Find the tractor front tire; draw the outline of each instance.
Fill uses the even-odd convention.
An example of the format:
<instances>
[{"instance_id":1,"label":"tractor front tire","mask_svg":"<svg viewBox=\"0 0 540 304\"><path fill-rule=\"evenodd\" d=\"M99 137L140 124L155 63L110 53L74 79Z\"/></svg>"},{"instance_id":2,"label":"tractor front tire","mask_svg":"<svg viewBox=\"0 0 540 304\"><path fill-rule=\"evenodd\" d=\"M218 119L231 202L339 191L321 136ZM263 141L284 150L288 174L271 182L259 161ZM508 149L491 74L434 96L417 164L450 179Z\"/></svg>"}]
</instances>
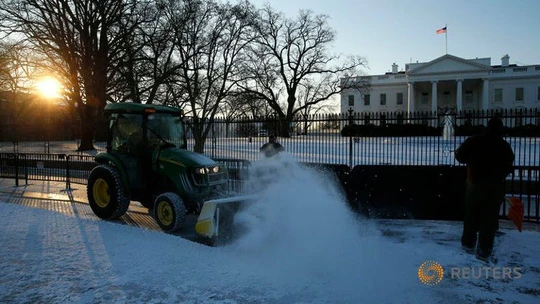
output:
<instances>
[{"instance_id":1,"label":"tractor front tire","mask_svg":"<svg viewBox=\"0 0 540 304\"><path fill-rule=\"evenodd\" d=\"M154 203L154 216L157 223L161 228L163 230L167 232L173 232L179 229L181 225L185 220L186 208L182 200L178 194L171 192L167 192L162 194L157 197Z\"/></svg>"},{"instance_id":2,"label":"tractor front tire","mask_svg":"<svg viewBox=\"0 0 540 304\"><path fill-rule=\"evenodd\" d=\"M88 201L93 212L100 218L108 220L116 219L125 214L128 210L130 201L125 192L124 186L117 170L113 167L101 164L95 167L91 172L88 180L87 189Z\"/></svg>"}]
</instances>

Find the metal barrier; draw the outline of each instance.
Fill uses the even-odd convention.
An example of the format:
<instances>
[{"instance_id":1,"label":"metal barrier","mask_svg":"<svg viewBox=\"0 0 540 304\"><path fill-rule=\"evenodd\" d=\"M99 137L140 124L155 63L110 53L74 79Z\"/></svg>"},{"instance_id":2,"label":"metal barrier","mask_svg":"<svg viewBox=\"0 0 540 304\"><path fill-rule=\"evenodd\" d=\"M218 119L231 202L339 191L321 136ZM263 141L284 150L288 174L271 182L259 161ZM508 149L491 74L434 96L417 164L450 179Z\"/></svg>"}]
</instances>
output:
<instances>
[{"instance_id":1,"label":"metal barrier","mask_svg":"<svg viewBox=\"0 0 540 304\"><path fill-rule=\"evenodd\" d=\"M251 162L247 160L237 159L218 158L214 158L215 161L224 165L228 172L229 178L229 182L228 186L230 191L234 193L245 193L245 185L242 181L246 176L248 168L251 164Z\"/></svg>"},{"instance_id":2,"label":"metal barrier","mask_svg":"<svg viewBox=\"0 0 540 304\"><path fill-rule=\"evenodd\" d=\"M56 154L33 154L11 153L0 153L0 177L14 179L17 187L22 179L27 185L29 180L33 180L62 182L66 182L66 189L70 189L70 184L73 183L85 184L90 172L96 164L93 156Z\"/></svg>"},{"instance_id":3,"label":"metal barrier","mask_svg":"<svg viewBox=\"0 0 540 304\"><path fill-rule=\"evenodd\" d=\"M66 189L71 189L71 183L82 184L86 184L91 171L98 163L94 161L94 156L85 155L45 154L0 153L0 177L14 179L17 187L22 179L27 185L29 180L33 180L62 182L66 182ZM227 169L230 177L229 186L229 190L237 192L242 190L242 185L241 180L250 164L249 161L237 159L226 159L223 158L214 160L224 165Z\"/></svg>"},{"instance_id":4,"label":"metal barrier","mask_svg":"<svg viewBox=\"0 0 540 304\"><path fill-rule=\"evenodd\" d=\"M358 165L351 170L348 165L309 163L302 163L307 166L333 175L345 194L351 206L358 211L376 211L378 217L405 217L456 220L462 218L465 184L465 166L404 166L382 165ZM71 189L70 183L86 184L91 171L97 164L91 155L41 154L0 153L0 177L14 179L17 187L22 179L27 184L29 180L66 182L66 189ZM513 173L508 176L506 184L506 193L508 197L517 197L525 203L525 221L540 223L540 166L515 166ZM245 185L243 181L247 175L247 171L251 163L246 160L239 159L217 158L216 161L223 164L228 169L230 180L229 189L235 192L241 192ZM500 216L505 217L507 213L507 205L503 204Z\"/></svg>"},{"instance_id":5,"label":"metal barrier","mask_svg":"<svg viewBox=\"0 0 540 304\"><path fill-rule=\"evenodd\" d=\"M97 164L94 159L94 156L84 155L69 155L66 160L66 179L68 183L86 184L91 171Z\"/></svg>"},{"instance_id":6,"label":"metal barrier","mask_svg":"<svg viewBox=\"0 0 540 304\"><path fill-rule=\"evenodd\" d=\"M19 154L13 153L0 153L0 177L11 178L16 180L16 186L19 186L19 179L26 178L23 171L21 176L19 161Z\"/></svg>"}]
</instances>

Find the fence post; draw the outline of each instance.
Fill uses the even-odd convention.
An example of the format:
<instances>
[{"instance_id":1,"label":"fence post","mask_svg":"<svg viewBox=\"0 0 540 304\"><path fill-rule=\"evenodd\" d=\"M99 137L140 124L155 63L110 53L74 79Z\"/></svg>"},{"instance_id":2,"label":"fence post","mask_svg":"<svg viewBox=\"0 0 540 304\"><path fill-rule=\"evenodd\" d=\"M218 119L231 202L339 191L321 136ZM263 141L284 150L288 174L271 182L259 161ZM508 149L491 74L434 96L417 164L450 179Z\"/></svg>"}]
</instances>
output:
<instances>
[{"instance_id":1,"label":"fence post","mask_svg":"<svg viewBox=\"0 0 540 304\"><path fill-rule=\"evenodd\" d=\"M352 136L349 136L349 166L352 170L353 166L353 140ZM349 126L352 126L354 122L353 121L353 109L352 107L348 110L349 114L349 118L348 116L349 122L348 120Z\"/></svg>"},{"instance_id":2,"label":"fence post","mask_svg":"<svg viewBox=\"0 0 540 304\"><path fill-rule=\"evenodd\" d=\"M25 181L25 185L28 185L28 161L27 154L23 154L22 156L24 157L24 171Z\"/></svg>"},{"instance_id":3,"label":"fence post","mask_svg":"<svg viewBox=\"0 0 540 304\"><path fill-rule=\"evenodd\" d=\"M212 144L211 145L212 152L211 153L211 157L214 158L216 157L216 151L217 141L215 133L215 126L213 118L210 122L211 126L211 134L212 132L211 140Z\"/></svg>"},{"instance_id":4,"label":"fence post","mask_svg":"<svg viewBox=\"0 0 540 304\"><path fill-rule=\"evenodd\" d=\"M66 159L66 190L70 190L70 169L69 160L70 156L64 154L64 155Z\"/></svg>"},{"instance_id":5,"label":"fence post","mask_svg":"<svg viewBox=\"0 0 540 304\"><path fill-rule=\"evenodd\" d=\"M18 153L16 153L14 154L15 166L15 182L17 188L19 185L19 170L18 157Z\"/></svg>"}]
</instances>

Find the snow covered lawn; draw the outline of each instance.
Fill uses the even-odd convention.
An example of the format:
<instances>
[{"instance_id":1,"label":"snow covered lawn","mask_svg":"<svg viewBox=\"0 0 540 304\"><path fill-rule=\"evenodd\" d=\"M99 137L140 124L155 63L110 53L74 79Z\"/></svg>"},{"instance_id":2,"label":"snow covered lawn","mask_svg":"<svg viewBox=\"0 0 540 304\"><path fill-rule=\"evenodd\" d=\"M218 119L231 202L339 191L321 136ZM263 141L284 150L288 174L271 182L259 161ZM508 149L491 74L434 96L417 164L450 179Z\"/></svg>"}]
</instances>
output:
<instances>
[{"instance_id":1,"label":"snow covered lawn","mask_svg":"<svg viewBox=\"0 0 540 304\"><path fill-rule=\"evenodd\" d=\"M258 191L260 200L237 215L236 222L248 231L235 241L222 247L208 247L170 234L94 219L0 202L0 303L422 303L453 303L476 302L503 303L537 303L540 296L540 234L538 230L519 232L506 224L496 242L497 264L484 264L460 248L461 223L405 220L371 220L358 218L350 212L329 180L315 172L300 168L293 161L279 164L281 171L273 173L274 179L256 174L255 185L265 184ZM428 260L442 265L445 274L437 285L428 285L421 282L418 275L419 267ZM512 275L502 275L508 268Z\"/></svg>"}]
</instances>

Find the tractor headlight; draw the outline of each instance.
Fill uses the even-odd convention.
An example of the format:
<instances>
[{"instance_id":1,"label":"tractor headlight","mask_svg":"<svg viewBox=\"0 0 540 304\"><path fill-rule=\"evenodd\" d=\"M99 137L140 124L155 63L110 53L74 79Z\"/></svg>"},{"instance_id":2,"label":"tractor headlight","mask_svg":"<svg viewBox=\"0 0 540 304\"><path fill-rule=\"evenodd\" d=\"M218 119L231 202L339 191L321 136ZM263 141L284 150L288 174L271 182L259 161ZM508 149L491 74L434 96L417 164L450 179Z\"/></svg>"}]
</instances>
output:
<instances>
[{"instance_id":1,"label":"tractor headlight","mask_svg":"<svg viewBox=\"0 0 540 304\"><path fill-rule=\"evenodd\" d=\"M207 172L208 174L208 168L203 167L201 168L195 168L193 172L193 180L195 185L199 186L208 184L208 177Z\"/></svg>"},{"instance_id":2,"label":"tractor headlight","mask_svg":"<svg viewBox=\"0 0 540 304\"><path fill-rule=\"evenodd\" d=\"M217 166L213 166L209 167L204 167L194 168L193 173L193 180L196 186L203 186L219 184L226 183L228 178L227 172L223 167Z\"/></svg>"},{"instance_id":3,"label":"tractor headlight","mask_svg":"<svg viewBox=\"0 0 540 304\"><path fill-rule=\"evenodd\" d=\"M198 174L204 175L204 174L208 173L208 168L199 168L195 169L195 172Z\"/></svg>"}]
</instances>

